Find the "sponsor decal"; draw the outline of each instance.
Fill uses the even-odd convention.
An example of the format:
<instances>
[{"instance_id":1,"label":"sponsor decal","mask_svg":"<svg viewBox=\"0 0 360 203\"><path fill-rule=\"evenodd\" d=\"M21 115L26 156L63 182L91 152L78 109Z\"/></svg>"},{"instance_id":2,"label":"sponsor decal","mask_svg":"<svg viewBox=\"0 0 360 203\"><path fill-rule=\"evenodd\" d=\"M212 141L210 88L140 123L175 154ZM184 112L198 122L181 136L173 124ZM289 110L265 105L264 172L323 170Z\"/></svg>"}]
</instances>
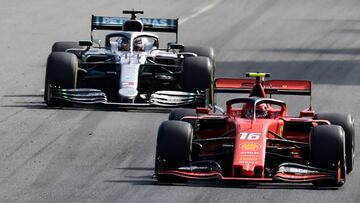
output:
<instances>
[{"instance_id":1,"label":"sponsor decal","mask_svg":"<svg viewBox=\"0 0 360 203\"><path fill-rule=\"evenodd\" d=\"M175 27L175 20L165 19L161 19L145 18L141 18L141 21L146 25L151 25L161 27L166 27L170 26L171 27Z\"/></svg>"},{"instance_id":2,"label":"sponsor decal","mask_svg":"<svg viewBox=\"0 0 360 203\"><path fill-rule=\"evenodd\" d=\"M307 174L318 173L318 171L314 170L306 169L291 167L289 167L283 166L279 168L278 172L281 173L286 173L303 174Z\"/></svg>"},{"instance_id":3,"label":"sponsor decal","mask_svg":"<svg viewBox=\"0 0 360 203\"><path fill-rule=\"evenodd\" d=\"M210 170L209 167L203 166L205 167L197 166L187 166L183 167L179 167L178 170L189 171L203 171Z\"/></svg>"},{"instance_id":4,"label":"sponsor decal","mask_svg":"<svg viewBox=\"0 0 360 203\"><path fill-rule=\"evenodd\" d=\"M248 142L250 143L244 143L240 144L240 149L247 151L258 151L260 149L260 145L256 143L252 143Z\"/></svg>"},{"instance_id":5,"label":"sponsor decal","mask_svg":"<svg viewBox=\"0 0 360 203\"><path fill-rule=\"evenodd\" d=\"M243 161L239 161L239 164L250 164L255 165L253 164L258 164L258 161L249 161L245 160Z\"/></svg>"},{"instance_id":6,"label":"sponsor decal","mask_svg":"<svg viewBox=\"0 0 360 203\"><path fill-rule=\"evenodd\" d=\"M144 24L145 25L149 25L157 27L176 28L176 20L174 19L167 19L149 18L140 18L140 19ZM116 25L121 26L130 18L124 17L108 17L96 16L94 22L95 25Z\"/></svg>"},{"instance_id":7,"label":"sponsor decal","mask_svg":"<svg viewBox=\"0 0 360 203\"><path fill-rule=\"evenodd\" d=\"M128 20L128 18L120 17L108 17L96 16L94 22L92 22L96 25L123 25L126 20Z\"/></svg>"},{"instance_id":8,"label":"sponsor decal","mask_svg":"<svg viewBox=\"0 0 360 203\"><path fill-rule=\"evenodd\" d=\"M256 157L241 157L239 161L240 164L258 164L258 158Z\"/></svg>"},{"instance_id":9,"label":"sponsor decal","mask_svg":"<svg viewBox=\"0 0 360 203\"><path fill-rule=\"evenodd\" d=\"M243 155L257 155L260 153L257 151L241 151L240 154Z\"/></svg>"},{"instance_id":10,"label":"sponsor decal","mask_svg":"<svg viewBox=\"0 0 360 203\"><path fill-rule=\"evenodd\" d=\"M121 88L135 87L134 86L134 82L122 82L121 84Z\"/></svg>"},{"instance_id":11,"label":"sponsor decal","mask_svg":"<svg viewBox=\"0 0 360 203\"><path fill-rule=\"evenodd\" d=\"M240 160L243 161L256 161L259 159L256 157L241 157Z\"/></svg>"},{"instance_id":12,"label":"sponsor decal","mask_svg":"<svg viewBox=\"0 0 360 203\"><path fill-rule=\"evenodd\" d=\"M100 23L101 24L117 25L119 25L120 23L120 25L124 24L125 21L129 19L124 18L120 18L108 17L104 17Z\"/></svg>"}]
</instances>

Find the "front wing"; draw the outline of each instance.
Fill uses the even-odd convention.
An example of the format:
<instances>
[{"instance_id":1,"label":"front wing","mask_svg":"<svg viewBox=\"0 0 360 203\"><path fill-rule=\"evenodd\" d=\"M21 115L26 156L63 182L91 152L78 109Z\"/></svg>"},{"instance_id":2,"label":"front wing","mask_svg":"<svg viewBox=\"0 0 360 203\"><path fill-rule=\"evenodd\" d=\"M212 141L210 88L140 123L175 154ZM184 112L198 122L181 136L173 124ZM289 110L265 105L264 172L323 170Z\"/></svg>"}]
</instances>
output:
<instances>
[{"instance_id":1,"label":"front wing","mask_svg":"<svg viewBox=\"0 0 360 203\"><path fill-rule=\"evenodd\" d=\"M176 91L158 91L152 94L147 102L141 103L132 102L134 103L126 102L108 102L107 97L105 93L98 89L81 88L75 89L65 89L53 87L49 85L45 94L47 101L51 101L53 99L60 100L76 104L95 105L109 105L127 107L170 107L179 107L193 105L199 103L203 103L205 100L205 95L200 93L196 93Z\"/></svg>"},{"instance_id":2,"label":"front wing","mask_svg":"<svg viewBox=\"0 0 360 203\"><path fill-rule=\"evenodd\" d=\"M224 176L220 167L214 167L214 163L210 163L206 167L202 161L198 167L196 162L188 166L181 166L176 168L172 168L164 169L160 168L155 176L172 176L179 177L187 179L200 180L222 180L245 181L270 182L287 182L302 183L311 182L319 180L336 180L339 182L343 181L341 178L340 171L331 171L306 165L291 163L284 163L279 166L276 173L272 176L264 177L234 177Z\"/></svg>"}]
</instances>

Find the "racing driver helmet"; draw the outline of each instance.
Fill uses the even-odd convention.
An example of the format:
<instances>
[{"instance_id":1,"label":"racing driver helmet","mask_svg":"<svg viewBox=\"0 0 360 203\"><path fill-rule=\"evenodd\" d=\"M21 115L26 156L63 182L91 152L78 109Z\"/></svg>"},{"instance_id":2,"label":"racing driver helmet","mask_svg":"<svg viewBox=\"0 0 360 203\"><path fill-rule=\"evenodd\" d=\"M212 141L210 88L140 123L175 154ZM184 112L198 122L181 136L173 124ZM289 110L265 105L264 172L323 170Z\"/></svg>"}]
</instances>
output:
<instances>
[{"instance_id":1,"label":"racing driver helmet","mask_svg":"<svg viewBox=\"0 0 360 203\"><path fill-rule=\"evenodd\" d=\"M267 107L267 105L265 104L258 104L256 107L256 113L255 111L256 118L266 118L268 114ZM253 110L252 106L248 104L244 104L243 108L243 117L246 118L252 118L253 116Z\"/></svg>"},{"instance_id":2,"label":"racing driver helmet","mask_svg":"<svg viewBox=\"0 0 360 203\"><path fill-rule=\"evenodd\" d=\"M122 39L119 45L119 51L129 51L130 47L129 40L126 38L122 38Z\"/></svg>"},{"instance_id":3,"label":"racing driver helmet","mask_svg":"<svg viewBox=\"0 0 360 203\"><path fill-rule=\"evenodd\" d=\"M136 38L134 41L134 51L144 51L144 44L142 39L140 38Z\"/></svg>"}]
</instances>

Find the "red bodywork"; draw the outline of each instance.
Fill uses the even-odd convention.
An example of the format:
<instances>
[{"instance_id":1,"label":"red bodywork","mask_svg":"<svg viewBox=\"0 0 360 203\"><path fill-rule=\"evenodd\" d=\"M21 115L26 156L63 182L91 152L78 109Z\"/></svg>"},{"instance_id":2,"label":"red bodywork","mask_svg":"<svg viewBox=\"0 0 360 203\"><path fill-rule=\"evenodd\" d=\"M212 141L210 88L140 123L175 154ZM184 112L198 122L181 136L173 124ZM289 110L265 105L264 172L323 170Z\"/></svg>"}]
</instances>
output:
<instances>
[{"instance_id":1,"label":"red bodywork","mask_svg":"<svg viewBox=\"0 0 360 203\"><path fill-rule=\"evenodd\" d=\"M318 125L329 124L329 122L324 120L313 120L314 113L310 108L301 112L299 117L289 117L286 106L283 102L266 98L266 94L278 94L311 95L311 82L299 80L276 80L262 81L251 79L217 79L215 83L215 92L230 92L249 93L250 97L247 100L259 103L269 101L268 108L268 113L266 118L256 118L256 114L251 118L244 118L244 109L233 106L238 102L248 101L246 100L236 99L227 102L226 113L222 114L209 113L204 115L199 115L205 113L210 112L210 109L198 108L199 116L195 117L186 116L181 120L196 120L200 128L194 131L194 135L193 142L199 142L202 146L201 156L210 157L221 152L227 153L227 146L232 153L229 161L224 161L222 158L216 159L223 170L205 170L201 171L193 170L190 166L186 171L179 168L163 168L159 170L159 175L173 175L191 179L216 179L233 180L256 181L272 181L277 180L295 182L309 182L322 179L336 179L341 182L339 173L333 173L312 167L307 165L308 162L306 152L306 148L309 144L309 137L311 128ZM288 159L293 161L299 165L289 163ZM275 152L281 152L278 158ZM217 140L213 141L217 138L225 138ZM286 155L282 156L283 150ZM273 108L274 104L278 108ZM219 149L224 150L219 152Z\"/></svg>"}]
</instances>

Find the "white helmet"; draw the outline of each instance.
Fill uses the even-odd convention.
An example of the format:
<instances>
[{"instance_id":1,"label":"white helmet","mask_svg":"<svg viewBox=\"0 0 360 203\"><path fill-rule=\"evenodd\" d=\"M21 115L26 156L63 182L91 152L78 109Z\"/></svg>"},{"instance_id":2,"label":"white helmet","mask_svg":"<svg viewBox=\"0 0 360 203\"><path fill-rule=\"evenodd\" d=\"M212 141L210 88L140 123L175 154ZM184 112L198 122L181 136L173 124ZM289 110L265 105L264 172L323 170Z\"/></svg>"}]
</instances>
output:
<instances>
[{"instance_id":1,"label":"white helmet","mask_svg":"<svg viewBox=\"0 0 360 203\"><path fill-rule=\"evenodd\" d=\"M134 41L134 51L144 51L144 44L142 38L136 38Z\"/></svg>"}]
</instances>

